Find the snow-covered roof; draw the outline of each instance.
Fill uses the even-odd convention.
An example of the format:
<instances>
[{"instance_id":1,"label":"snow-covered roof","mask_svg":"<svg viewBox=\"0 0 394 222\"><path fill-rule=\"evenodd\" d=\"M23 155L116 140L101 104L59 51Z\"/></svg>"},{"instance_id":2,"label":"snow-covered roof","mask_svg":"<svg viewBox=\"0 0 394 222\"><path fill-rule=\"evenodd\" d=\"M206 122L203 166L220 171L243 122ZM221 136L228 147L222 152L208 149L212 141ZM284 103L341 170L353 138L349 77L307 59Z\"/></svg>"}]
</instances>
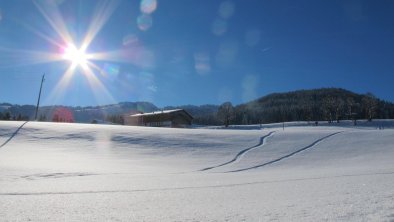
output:
<instances>
[{"instance_id":1,"label":"snow-covered roof","mask_svg":"<svg viewBox=\"0 0 394 222\"><path fill-rule=\"evenodd\" d=\"M185 111L182 109L175 109L171 110L164 110L156 111L148 113L142 113L130 115L130 116L134 117L139 116L144 116L153 115L167 113L172 113L181 111Z\"/></svg>"}]
</instances>

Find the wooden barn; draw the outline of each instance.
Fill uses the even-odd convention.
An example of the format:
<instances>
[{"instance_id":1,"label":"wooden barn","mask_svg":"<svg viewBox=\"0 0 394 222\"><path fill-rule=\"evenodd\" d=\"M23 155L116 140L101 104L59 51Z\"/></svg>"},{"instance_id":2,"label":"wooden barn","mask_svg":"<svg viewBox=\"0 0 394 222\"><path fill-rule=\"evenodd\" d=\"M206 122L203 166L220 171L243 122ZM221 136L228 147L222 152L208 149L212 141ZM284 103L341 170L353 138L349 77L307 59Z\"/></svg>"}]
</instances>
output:
<instances>
[{"instance_id":1,"label":"wooden barn","mask_svg":"<svg viewBox=\"0 0 394 222\"><path fill-rule=\"evenodd\" d=\"M129 115L124 118L125 125L142 126L163 127L167 127L186 128L191 126L193 118L189 113L182 109L177 109L173 110L167 110L157 111L149 113L144 113Z\"/></svg>"}]
</instances>

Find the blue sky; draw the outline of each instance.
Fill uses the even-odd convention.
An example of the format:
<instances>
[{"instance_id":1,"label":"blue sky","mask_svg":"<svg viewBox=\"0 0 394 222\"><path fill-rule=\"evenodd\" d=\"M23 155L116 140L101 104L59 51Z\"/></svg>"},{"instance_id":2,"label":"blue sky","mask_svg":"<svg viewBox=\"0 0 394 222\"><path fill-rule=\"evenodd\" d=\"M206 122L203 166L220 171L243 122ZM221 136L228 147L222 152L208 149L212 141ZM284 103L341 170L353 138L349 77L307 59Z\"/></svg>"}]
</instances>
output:
<instances>
[{"instance_id":1,"label":"blue sky","mask_svg":"<svg viewBox=\"0 0 394 222\"><path fill-rule=\"evenodd\" d=\"M387 0L374 1L332 0L193 0L144 0L140 1L50 0L0 0L0 101L21 104L35 104L42 73L46 74L42 98L42 105L62 104L78 106L108 104L126 101L149 101L159 106L190 104L219 104L228 100L237 104L255 99L270 93L325 87L341 87L360 93L370 92L385 100L394 101L394 2ZM89 55L87 67L78 64L67 72L73 62L64 58L64 52L70 43L78 49L85 43L87 34L93 37L84 52Z\"/></svg>"}]
</instances>

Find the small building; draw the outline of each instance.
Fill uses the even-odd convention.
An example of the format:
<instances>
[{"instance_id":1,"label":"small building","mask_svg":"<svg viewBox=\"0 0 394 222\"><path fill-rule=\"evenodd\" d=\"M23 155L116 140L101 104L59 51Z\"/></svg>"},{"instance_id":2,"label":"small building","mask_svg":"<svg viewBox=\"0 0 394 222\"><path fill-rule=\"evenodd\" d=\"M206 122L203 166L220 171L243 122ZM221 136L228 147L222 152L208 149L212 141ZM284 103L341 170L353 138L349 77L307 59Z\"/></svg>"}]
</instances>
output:
<instances>
[{"instance_id":1,"label":"small building","mask_svg":"<svg viewBox=\"0 0 394 222\"><path fill-rule=\"evenodd\" d=\"M176 109L174 110L167 110L157 111L149 113L144 113L129 115L124 118L125 125L140 126L164 127L186 128L191 126L193 118L189 113L182 109Z\"/></svg>"}]
</instances>

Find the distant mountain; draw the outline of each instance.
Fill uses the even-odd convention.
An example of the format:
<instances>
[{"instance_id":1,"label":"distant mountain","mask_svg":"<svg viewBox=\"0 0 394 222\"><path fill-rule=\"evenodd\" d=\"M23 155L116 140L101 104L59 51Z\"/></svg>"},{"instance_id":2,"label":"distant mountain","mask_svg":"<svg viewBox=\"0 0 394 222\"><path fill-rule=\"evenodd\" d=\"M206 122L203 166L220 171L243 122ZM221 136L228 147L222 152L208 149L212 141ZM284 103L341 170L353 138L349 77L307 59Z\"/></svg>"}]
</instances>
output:
<instances>
[{"instance_id":1,"label":"distant mountain","mask_svg":"<svg viewBox=\"0 0 394 222\"><path fill-rule=\"evenodd\" d=\"M369 93L365 94L358 94L344 89L336 88L320 88L322 89L304 90L282 93L274 93L243 104L237 105L231 109L231 124L250 124L269 123L286 121L318 121L325 120L330 122L345 119L371 119L376 118L383 119L394 118L394 103L381 100ZM115 122L121 122L120 116L127 114L133 114L139 112L153 112L161 109L149 102L120 102L122 103L102 106L73 107L59 106L50 106L40 107L38 115L42 121L60 121L85 123L110 121ZM222 125L223 121L218 113L221 106L217 105L203 105L199 106L191 105L185 105L183 106L167 106L162 109L184 109L194 117L194 124L205 125ZM14 105L7 103L2 103L0 106L0 119L4 119L6 113L13 119L34 119L35 106L29 105Z\"/></svg>"},{"instance_id":2,"label":"distant mountain","mask_svg":"<svg viewBox=\"0 0 394 222\"><path fill-rule=\"evenodd\" d=\"M0 120L2 119L6 119L5 114L8 113L10 118L14 119L23 120L31 119L35 118L33 117L36 107L31 105L14 105L7 103L3 103L1 104L0 105Z\"/></svg>"},{"instance_id":3,"label":"distant mountain","mask_svg":"<svg viewBox=\"0 0 394 222\"><path fill-rule=\"evenodd\" d=\"M99 120L105 120L107 115L118 115L129 114L127 113L133 114L137 112L152 112L160 109L153 104L148 102L121 102L121 103L109 105L102 106L88 107L78 107L74 109L74 117L76 122L92 122L94 119Z\"/></svg>"},{"instance_id":4,"label":"distant mountain","mask_svg":"<svg viewBox=\"0 0 394 222\"><path fill-rule=\"evenodd\" d=\"M106 120L107 116L114 115L121 115L130 113L143 112L150 112L155 111L160 109L151 103L147 102L121 102L121 103L102 106L73 107L67 106L44 106L39 108L38 117L43 121L53 121L55 117L57 121L71 122L90 123L95 120L99 120L103 121ZM0 111L4 117L4 113L10 113L11 119L16 119L20 115L30 120L34 119L35 111L35 106L29 105L13 105L8 103L0 104Z\"/></svg>"}]
</instances>

